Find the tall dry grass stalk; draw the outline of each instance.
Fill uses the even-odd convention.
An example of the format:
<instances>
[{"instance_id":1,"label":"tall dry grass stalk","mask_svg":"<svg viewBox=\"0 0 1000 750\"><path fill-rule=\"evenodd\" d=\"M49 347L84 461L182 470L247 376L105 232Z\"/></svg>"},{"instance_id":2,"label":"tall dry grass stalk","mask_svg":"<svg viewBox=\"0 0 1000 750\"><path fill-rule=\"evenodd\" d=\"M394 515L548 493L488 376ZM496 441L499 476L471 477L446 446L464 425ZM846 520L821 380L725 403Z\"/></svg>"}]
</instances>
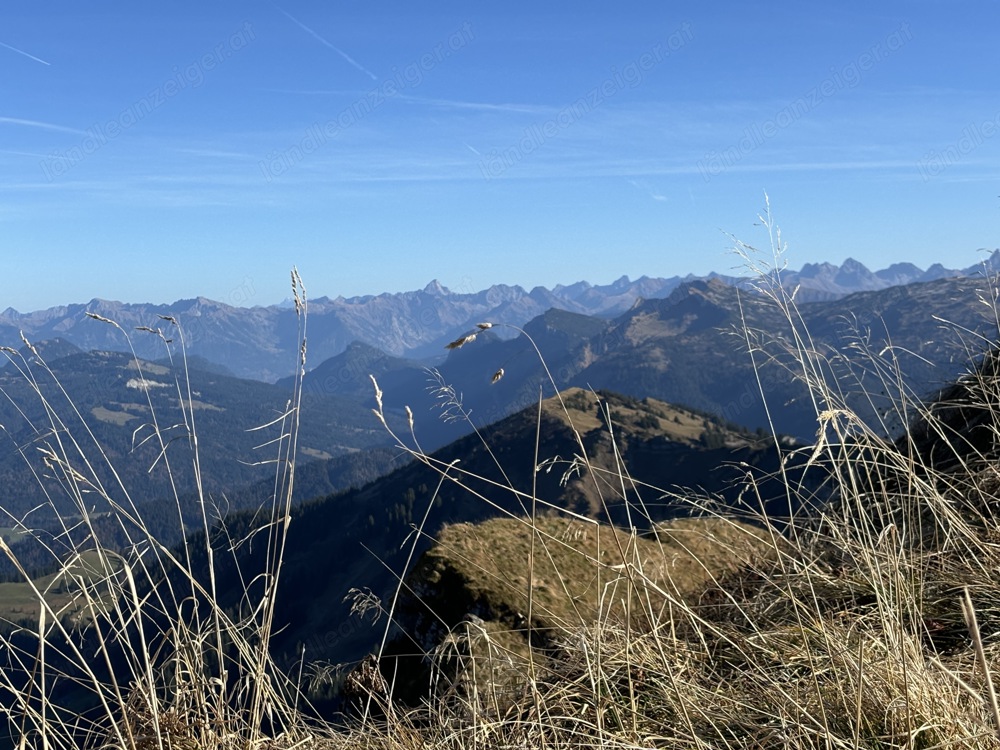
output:
<instances>
[{"instance_id":1,"label":"tall dry grass stalk","mask_svg":"<svg viewBox=\"0 0 1000 750\"><path fill-rule=\"evenodd\" d=\"M249 533L266 535L266 564L245 584L244 605L235 612L224 607L216 576L221 557L234 556L243 539L230 538L203 486L194 397L188 372L183 327L175 317L161 316L160 327L142 327L139 334L160 337L175 374L177 414L162 415L145 389L149 421L136 431L133 443L156 445L155 464L167 468L179 523L183 529L181 477L191 477L202 528L178 547L165 545L150 533L143 521L143 498L133 498L112 461L52 369L28 341L29 358L5 349L43 408L48 420L25 451L43 450L47 467L72 503L72 515L65 512L62 498L50 497L51 510L62 522L69 553L51 548L60 590L39 587L6 543L0 545L33 592L39 611L37 628L12 628L0 640L0 710L7 719L11 745L20 748L75 748L83 746L129 748L274 748L299 746L317 735L298 710L302 704L297 685L274 665L268 649L275 623L275 591L279 584L290 516L306 346L306 294L297 271L292 272L292 291L299 322L299 357L295 390L283 413L261 429L261 463L274 464L274 490L261 527ZM104 504L131 543L120 552L107 544L96 520L95 504ZM131 335L113 320L91 313L94 323L116 327L131 348ZM189 447L185 466L175 460L178 430ZM131 350L139 381L145 381L145 364ZM174 362L170 338L179 342L180 361ZM30 534L30 520L21 525Z\"/></svg>"}]
</instances>

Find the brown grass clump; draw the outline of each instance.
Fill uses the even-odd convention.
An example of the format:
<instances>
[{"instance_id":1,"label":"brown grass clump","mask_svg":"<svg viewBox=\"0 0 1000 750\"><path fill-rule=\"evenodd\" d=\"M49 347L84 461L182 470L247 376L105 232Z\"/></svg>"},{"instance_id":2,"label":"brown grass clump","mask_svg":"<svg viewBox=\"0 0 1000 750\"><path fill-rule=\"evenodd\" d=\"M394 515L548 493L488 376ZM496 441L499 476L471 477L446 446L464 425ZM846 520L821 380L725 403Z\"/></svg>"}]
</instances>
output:
<instances>
[{"instance_id":1,"label":"brown grass clump","mask_svg":"<svg viewBox=\"0 0 1000 750\"><path fill-rule=\"evenodd\" d=\"M553 670L563 658L565 634L599 622L637 632L647 631L662 618L672 598L685 599L743 568L772 555L772 543L759 528L723 519L679 519L659 526L656 537L645 537L608 526L545 515L536 519L496 519L479 524L460 523L445 528L408 578L408 593L399 605L399 619L411 624L400 644L383 659L383 672L397 677L393 697L415 700L433 680L455 685L474 674L479 689L518 694L529 663ZM404 687L398 679L403 670L393 660L406 654L413 643L426 652L448 653L449 668L443 669L440 661L424 662Z\"/></svg>"}]
</instances>

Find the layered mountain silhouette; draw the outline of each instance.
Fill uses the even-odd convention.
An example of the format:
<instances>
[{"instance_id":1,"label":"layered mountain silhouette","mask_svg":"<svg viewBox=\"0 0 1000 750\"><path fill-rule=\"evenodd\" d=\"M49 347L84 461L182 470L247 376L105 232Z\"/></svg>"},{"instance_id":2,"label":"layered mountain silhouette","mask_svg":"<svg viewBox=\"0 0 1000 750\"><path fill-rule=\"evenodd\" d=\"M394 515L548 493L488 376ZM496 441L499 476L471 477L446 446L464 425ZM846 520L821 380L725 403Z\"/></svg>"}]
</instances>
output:
<instances>
[{"instance_id":1,"label":"layered mountain silhouette","mask_svg":"<svg viewBox=\"0 0 1000 750\"><path fill-rule=\"evenodd\" d=\"M310 355L315 363L344 352L353 341L360 341L389 354L419 359L436 358L455 332L483 320L520 326L552 308L611 319L627 311L639 300L665 298L683 284L699 280L690 276L663 278L642 277L634 281L625 276L608 285L593 285L584 281L551 289L498 285L473 293L451 291L434 280L420 291L330 299L324 296L310 301ZM84 312L98 313L119 323L128 332L139 326L162 327L159 315L172 315L182 323L189 353L223 366L237 376L270 381L293 374L296 346L295 311L286 305L247 308L235 307L201 297L169 304L134 304L95 299L88 302L23 313L8 308L0 314L0 345L21 347L21 332L31 341L60 337L85 350L129 351L123 332L87 319ZM1000 251L996 251L981 264L958 270L935 265L926 270L904 263L873 272L851 258L839 266L827 263L806 265L799 271L782 270L776 277L784 288L796 291L798 302L840 299L849 294L953 277L981 277L1000 268ZM140 357L159 358L159 342L149 335L132 335L133 343ZM747 287L753 283L744 277L709 274L732 285ZM511 336L511 332L499 329L499 336Z\"/></svg>"},{"instance_id":2,"label":"layered mountain silhouette","mask_svg":"<svg viewBox=\"0 0 1000 750\"><path fill-rule=\"evenodd\" d=\"M984 278L959 277L853 294L836 300L799 303L794 328L774 301L715 279L686 282L664 299L642 299L621 316L609 319L552 309L527 323L515 339L499 337L495 328L478 332L474 341L452 351L431 371L418 361L395 357L358 342L315 368L305 379L306 392L374 401L369 373L378 379L387 409L401 414L407 405L414 412L416 433L428 449L439 447L472 429L468 421L440 419L460 410L480 429L565 387L604 388L639 398L648 396L698 408L745 426L788 434L807 442L815 439L818 413L831 405L814 402L797 373L795 336L814 359L852 407L885 434L899 426L901 415L879 413L892 404L904 382L910 398L927 395L969 368L983 341L996 336L996 317L982 299L990 297L989 285Z\"/></svg>"},{"instance_id":3,"label":"layered mountain silhouette","mask_svg":"<svg viewBox=\"0 0 1000 750\"><path fill-rule=\"evenodd\" d=\"M928 395L970 368L972 356L997 335L989 283L983 277L961 276L858 293L830 301L804 302L798 305L795 331L777 305L759 294L713 278L682 283L665 298L638 299L627 311L612 318L550 308L519 328L498 323L458 349L435 348L446 357L431 370L420 360L396 356L357 340L307 373L300 454L302 497L317 496L344 486L342 476L360 482L392 468L385 453L373 458L359 453L390 442L369 409L374 406L372 374L382 389L386 413L396 426L406 425L405 407L414 414L414 434L423 449L431 452L464 436L475 427L488 437L497 421L565 388L605 389L635 398L649 397L694 408L749 428L788 434L805 443L816 439L817 414L831 405L812 400L796 372L794 337L809 332L800 344L822 359L821 367L853 409L889 435L906 416L881 412L897 399L904 382L910 399ZM137 385L142 379L130 355L99 350L87 351L61 336L28 349L21 345L21 369L39 356L54 369L114 461L131 467L132 490L145 501L163 497L169 487L151 467L157 452L132 434L147 421L146 392L168 413L178 413L177 376L169 362L146 360L146 379L158 383L143 390ZM291 396L288 379L272 385L228 376L224 366L195 353L189 359L201 445L207 453L208 487L234 500L240 488L262 477L239 469L239 461L253 463L257 435L246 431L279 415ZM44 439L28 425L45 415L32 386L11 362L0 373L3 386L12 400L32 404L22 414L0 404L0 419L11 441L0 465L8 490L6 508L16 516L35 506L43 497L37 483L15 480L26 452L38 464ZM91 343L115 328L84 317L73 326ZM309 352L314 363L323 338L311 319ZM453 327L440 339L451 341L470 329ZM169 455L184 455L185 441L173 441ZM136 331L136 340L152 339L163 356L163 341ZM53 384L42 378L43 392L62 398ZM581 284L567 292L579 297L594 289ZM433 288L423 293L444 300L446 292ZM278 356L274 347L259 354L264 359ZM261 307L244 313L271 315ZM913 270L896 268L894 279Z\"/></svg>"},{"instance_id":4,"label":"layered mountain silhouette","mask_svg":"<svg viewBox=\"0 0 1000 750\"><path fill-rule=\"evenodd\" d=\"M39 523L54 507L66 516L76 513L69 475L74 472L87 504L96 512L108 510L108 498L124 507L148 505L166 499L169 513L175 488L181 493L193 491L193 435L197 435L203 487L209 499L221 508L239 506L240 490L273 475L281 428L257 429L272 423L289 409L289 392L278 386L199 369L193 361L183 365L139 360L120 352L84 351L58 338L12 355L0 372L0 418L3 446L0 450L0 476L3 480L1 527L30 514L32 523ZM317 460L339 461L391 442L384 429L364 406L349 398L304 395L297 458L303 466ZM330 482L317 475L301 487L311 497L331 491ZM68 467L55 461L54 456L66 456ZM158 424L162 442L155 437L154 424Z\"/></svg>"}]
</instances>

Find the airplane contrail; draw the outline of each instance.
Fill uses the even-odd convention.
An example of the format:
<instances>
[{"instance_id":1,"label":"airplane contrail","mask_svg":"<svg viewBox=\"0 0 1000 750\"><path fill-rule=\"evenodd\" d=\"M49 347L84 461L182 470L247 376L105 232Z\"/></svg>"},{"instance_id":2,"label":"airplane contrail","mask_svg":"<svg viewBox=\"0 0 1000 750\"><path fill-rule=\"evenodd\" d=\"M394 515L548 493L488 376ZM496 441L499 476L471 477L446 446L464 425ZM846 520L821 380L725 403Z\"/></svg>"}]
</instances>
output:
<instances>
[{"instance_id":1,"label":"airplane contrail","mask_svg":"<svg viewBox=\"0 0 1000 750\"><path fill-rule=\"evenodd\" d=\"M20 54L42 64L49 66L52 64L42 59L28 53L22 50L2 42L0 42L0 46Z\"/></svg>"},{"instance_id":2,"label":"airplane contrail","mask_svg":"<svg viewBox=\"0 0 1000 750\"><path fill-rule=\"evenodd\" d=\"M279 7L277 9L290 20L327 47L333 50L351 65L368 76L373 80L377 81L378 77L352 58L346 53L321 36L316 32Z\"/></svg>"}]
</instances>

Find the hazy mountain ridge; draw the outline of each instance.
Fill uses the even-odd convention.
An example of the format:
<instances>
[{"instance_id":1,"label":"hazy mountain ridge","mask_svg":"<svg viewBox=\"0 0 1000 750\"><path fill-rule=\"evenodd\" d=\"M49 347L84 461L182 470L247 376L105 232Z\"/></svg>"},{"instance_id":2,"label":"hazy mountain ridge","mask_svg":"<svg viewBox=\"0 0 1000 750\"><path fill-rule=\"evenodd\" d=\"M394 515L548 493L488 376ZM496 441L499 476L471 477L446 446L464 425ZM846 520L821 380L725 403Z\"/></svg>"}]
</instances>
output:
<instances>
[{"instance_id":1,"label":"hazy mountain ridge","mask_svg":"<svg viewBox=\"0 0 1000 750\"><path fill-rule=\"evenodd\" d=\"M769 414L760 392L763 388L775 429L807 441L815 437L816 412L803 384L782 367L791 360L780 341L792 341L789 325L775 305L715 280L687 283L665 300L646 299L615 321L600 341L593 341L594 361L569 378L569 385L591 384L623 393L665 399L720 414L725 419L752 427L768 425ZM892 405L897 384L892 375L882 378L894 361L913 397L926 397L972 367L972 356L997 335L996 318L981 299L990 294L985 279L958 277L858 293L836 300L799 304L800 328L809 332L811 344L828 362L829 373L835 372L848 403L864 417L889 430L901 427L893 416L878 416L877 411ZM760 349L752 359L747 351L751 346Z\"/></svg>"},{"instance_id":2,"label":"hazy mountain ridge","mask_svg":"<svg viewBox=\"0 0 1000 750\"><path fill-rule=\"evenodd\" d=\"M271 422L287 408L288 394L282 387L188 367L186 375L182 368L140 360L119 352L82 351L59 339L40 343L35 354L24 349L25 359L13 354L0 373L0 388L6 397L0 403L0 420L7 445L0 453L0 476L3 480L2 505L5 514L16 519L46 504L46 489L64 513L74 510L55 470L45 462L47 454L34 448L56 442L63 432L71 434L87 449L94 450L87 436L93 435L138 505L170 496L175 483L181 492L192 491L191 450L185 425L196 422L205 491L221 496L273 476L272 465L252 466L273 457L273 453L255 449L272 431L254 429ZM368 409L351 399L305 395L298 446L300 463L351 455L392 443L384 430ZM96 476L118 501L125 496L103 461L94 461ZM161 458L159 441L152 439L152 407L157 413L173 470ZM307 485L321 493L329 488L330 482L319 477ZM51 425L50 411L58 415L58 425ZM178 385L186 376L190 391ZM37 364L38 357L45 359L48 369Z\"/></svg>"},{"instance_id":3,"label":"hazy mountain ridge","mask_svg":"<svg viewBox=\"0 0 1000 750\"><path fill-rule=\"evenodd\" d=\"M479 332L476 341L449 352L434 374L417 361L393 356L356 341L339 354L318 364L304 379L304 428L301 445L305 458L324 458L390 442L368 409L374 405L370 372L382 387L386 414L405 425L404 406L413 410L416 435L425 450L434 450L463 436L470 428L466 420L441 419L461 409L487 436L495 430L493 423L554 393L536 345L557 387L605 388L636 398L649 397L694 407L751 428L768 427L768 418L741 325L768 338L787 335L787 323L776 306L716 279L686 282L664 299L643 299L613 320L552 308L523 325L528 337L500 338L493 329ZM969 368L969 351L979 351L980 339L963 349L958 335L944 334L942 320L953 321L956 331L995 337L996 322L982 301L989 292L984 279L955 278L859 293L839 301L802 303L798 310L816 345L829 357L857 360L851 350L863 347L878 354L891 342L916 394L925 396ZM128 355L82 350L63 339L40 341L35 351L65 378L70 391L116 457L130 453L130 434L145 419L141 393L133 387L139 375ZM269 420L288 399L288 380L272 386L192 369L192 385L200 394L199 426L207 447ZM809 441L816 435L816 413L801 384L758 355L761 379L776 430ZM871 368L850 373L844 367L842 383L853 392L858 412L874 418L877 406L891 398ZM12 396L28 397L27 385L11 364L0 372L2 383ZM214 470L228 464L219 455L210 460L215 488L247 482ZM1 409L4 424L18 440L28 440L16 415ZM152 396L169 407L173 386L153 389ZM238 440L225 451L246 456L252 443ZM317 466L316 494L329 486ZM149 486L142 496L158 496L163 490ZM97 321L85 320L91 328L114 329ZM172 384L174 374L153 378ZM195 300L192 309L215 304ZM165 366L146 363L149 373ZM23 357L37 356L22 346ZM0 462L0 473L14 470ZM465 329L452 329L448 339ZM573 293L586 293L582 284Z\"/></svg>"},{"instance_id":4,"label":"hazy mountain ridge","mask_svg":"<svg viewBox=\"0 0 1000 750\"><path fill-rule=\"evenodd\" d=\"M638 300L664 298L681 285L700 278L690 275L683 277L629 279L626 275L608 285L593 285L585 281L549 289L540 286L528 291L521 287L499 284L477 292L455 292L432 280L423 290L350 297L320 297L309 302L309 361L318 363L343 352L356 340L392 355L413 358L440 357L441 347L458 332L483 320L521 326L552 308L611 319L629 310ZM160 328L168 339L179 335L172 325L157 316L171 315L181 322L189 353L225 366L236 375L270 382L291 374L295 363L296 310L282 304L242 309L201 297L167 304L127 303L99 299L26 313L7 308L0 315L0 345L21 347L21 332L31 341L59 337L84 350L129 350L122 331L87 318L85 312L94 312L113 320L131 333L138 325ZM874 273L850 257L840 266L828 263L807 264L799 271L782 270L779 277L785 289L796 289L799 302L839 299L848 294L956 276L975 276L1000 269L1000 249L981 264L954 271L937 264L926 270L903 262ZM153 335L131 334L138 356L149 358L162 357L161 342ZM747 278L712 273L707 276L746 288L752 283ZM500 326L496 333L510 338L513 332Z\"/></svg>"},{"instance_id":5,"label":"hazy mountain ridge","mask_svg":"<svg viewBox=\"0 0 1000 750\"><path fill-rule=\"evenodd\" d=\"M652 397L705 410L751 428L770 424L760 391L763 386L775 430L809 441L816 435L816 412L803 386L776 362L790 360L774 341L792 337L786 319L775 304L715 279L687 282L664 299L645 299L612 320L552 309L523 326L532 338L500 339L487 330L436 367L439 381L417 362L394 358L362 344L318 366L304 378L306 391L361 399L373 406L369 372L377 376L387 410L413 408L418 436L433 448L460 437L462 423L448 424L437 418L449 398L457 399L479 429L487 429L491 423L552 393L551 384L535 349L536 344L557 386L605 388L637 398ZM813 343L835 366L850 404L866 417L877 419L876 410L889 405L895 384L880 381L871 359L881 353L885 367L893 357L914 395L924 397L971 367L971 353L996 334L996 320L981 300L990 294L985 279L958 277L858 293L838 300L805 302L798 306L801 323L810 332ZM748 351L750 344L767 350L756 355L760 382ZM439 384L448 384L451 392L429 392ZM494 384L491 377L502 368L504 376ZM750 342L742 332L744 324L750 329ZM888 419L885 429L899 426Z\"/></svg>"}]
</instances>

